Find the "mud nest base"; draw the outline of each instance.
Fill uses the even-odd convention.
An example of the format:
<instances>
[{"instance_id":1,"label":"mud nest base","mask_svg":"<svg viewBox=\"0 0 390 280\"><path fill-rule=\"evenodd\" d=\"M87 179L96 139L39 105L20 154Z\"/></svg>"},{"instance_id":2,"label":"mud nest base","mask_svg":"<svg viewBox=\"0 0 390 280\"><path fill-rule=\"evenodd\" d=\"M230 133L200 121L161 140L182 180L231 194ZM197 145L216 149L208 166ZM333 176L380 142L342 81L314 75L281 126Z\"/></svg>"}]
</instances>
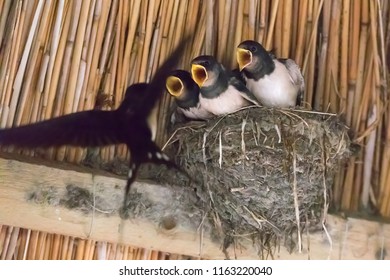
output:
<instances>
[{"instance_id":1,"label":"mud nest base","mask_svg":"<svg viewBox=\"0 0 390 280\"><path fill-rule=\"evenodd\" d=\"M176 158L177 163L199 182L202 187L196 191L209 209L209 217L214 227L213 235L224 239L224 249L241 238L251 239L263 254L283 240L290 250L301 246L300 234L303 230L321 227L325 217L331 196L331 188L334 176L351 154L351 142L347 128L338 117L332 114L299 110L286 110L258 107L246 109L205 123L189 123L176 127L165 149Z\"/></svg>"}]
</instances>

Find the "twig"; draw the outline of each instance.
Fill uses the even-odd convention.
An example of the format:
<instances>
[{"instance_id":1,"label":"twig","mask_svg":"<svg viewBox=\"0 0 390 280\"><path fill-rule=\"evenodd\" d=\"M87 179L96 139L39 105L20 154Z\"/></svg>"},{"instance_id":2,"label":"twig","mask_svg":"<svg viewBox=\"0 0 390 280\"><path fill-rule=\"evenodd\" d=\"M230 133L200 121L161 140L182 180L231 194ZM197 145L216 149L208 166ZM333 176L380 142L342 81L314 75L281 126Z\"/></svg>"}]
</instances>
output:
<instances>
[{"instance_id":1,"label":"twig","mask_svg":"<svg viewBox=\"0 0 390 280\"><path fill-rule=\"evenodd\" d=\"M297 185L296 166L296 156L295 149L293 146L293 188L294 202L295 212L297 227L298 245L298 249L299 253L302 253L302 239L300 225L300 219L299 202L297 190Z\"/></svg>"},{"instance_id":2,"label":"twig","mask_svg":"<svg viewBox=\"0 0 390 280\"><path fill-rule=\"evenodd\" d=\"M223 151L222 146L222 129L219 133L219 165L222 170L222 149Z\"/></svg>"},{"instance_id":3,"label":"twig","mask_svg":"<svg viewBox=\"0 0 390 280\"><path fill-rule=\"evenodd\" d=\"M243 120L241 128L241 147L244 158L247 158L245 159L249 160L247 156L246 155L245 135L245 128L247 121L248 120L244 119Z\"/></svg>"},{"instance_id":4,"label":"twig","mask_svg":"<svg viewBox=\"0 0 390 280\"><path fill-rule=\"evenodd\" d=\"M332 251L333 251L333 244L332 239L324 223L322 223L322 226L327 237L327 239L329 243L330 247L329 246L328 260L330 259Z\"/></svg>"},{"instance_id":5,"label":"twig","mask_svg":"<svg viewBox=\"0 0 390 280\"><path fill-rule=\"evenodd\" d=\"M281 143L282 141L281 132L277 124L274 125L274 126L279 139L278 138L278 143Z\"/></svg>"},{"instance_id":6,"label":"twig","mask_svg":"<svg viewBox=\"0 0 390 280\"><path fill-rule=\"evenodd\" d=\"M331 237L327 230L326 225L325 226L328 210L328 199L327 194L326 173L326 153L324 140L322 138L321 142L322 156L323 173L322 171L323 191L323 196L324 201L323 206L323 211L321 224L325 232L330 245L328 258L329 260L333 247L332 239Z\"/></svg>"},{"instance_id":7,"label":"twig","mask_svg":"<svg viewBox=\"0 0 390 280\"><path fill-rule=\"evenodd\" d=\"M206 142L208 134L206 131L203 136L202 151L203 161L205 166L207 166L206 161Z\"/></svg>"}]
</instances>

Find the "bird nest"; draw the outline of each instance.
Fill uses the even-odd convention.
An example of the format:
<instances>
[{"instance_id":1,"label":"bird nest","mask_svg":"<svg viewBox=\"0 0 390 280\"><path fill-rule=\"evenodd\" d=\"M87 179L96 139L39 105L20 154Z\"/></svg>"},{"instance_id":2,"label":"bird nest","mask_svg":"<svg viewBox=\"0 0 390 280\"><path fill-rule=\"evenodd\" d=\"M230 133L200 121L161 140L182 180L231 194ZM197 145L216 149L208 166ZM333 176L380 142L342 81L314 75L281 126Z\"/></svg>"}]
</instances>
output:
<instances>
[{"instance_id":1,"label":"bird nest","mask_svg":"<svg viewBox=\"0 0 390 280\"><path fill-rule=\"evenodd\" d=\"M176 128L164 150L176 157L176 162L198 181L201 187L197 189L197 193L208 209L209 217L214 227L215 236L224 237L224 250L238 238L251 238L260 249L269 249L283 241L288 248L292 249L301 246L301 231L318 229L324 222L331 195L331 190L334 174L351 154L351 142L347 128L338 117L332 114L299 110L289 110L256 107L247 109L202 123L188 123Z\"/></svg>"}]
</instances>

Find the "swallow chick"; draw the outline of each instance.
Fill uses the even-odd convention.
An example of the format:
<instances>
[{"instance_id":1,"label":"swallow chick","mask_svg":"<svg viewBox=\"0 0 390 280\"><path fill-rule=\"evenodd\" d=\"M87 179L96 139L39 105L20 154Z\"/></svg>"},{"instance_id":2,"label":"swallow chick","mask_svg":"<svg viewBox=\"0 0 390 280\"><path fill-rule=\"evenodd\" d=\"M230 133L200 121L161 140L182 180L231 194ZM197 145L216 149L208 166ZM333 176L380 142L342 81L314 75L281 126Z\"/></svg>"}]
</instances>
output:
<instances>
[{"instance_id":1,"label":"swallow chick","mask_svg":"<svg viewBox=\"0 0 390 280\"><path fill-rule=\"evenodd\" d=\"M262 45L254 41L248 40L241 42L237 48L237 60L240 70L245 78L247 87L263 105L270 107L277 107L284 108L293 107L297 105L301 105L305 86L303 77L299 67L292 59L282 59L276 58L273 54L266 51Z\"/></svg>"},{"instance_id":2,"label":"swallow chick","mask_svg":"<svg viewBox=\"0 0 390 280\"><path fill-rule=\"evenodd\" d=\"M12 146L24 148L51 147L57 147L65 145L84 147L93 147L125 143L131 154L127 182L125 190L124 208L126 208L128 195L130 188L136 177L140 165L149 162L166 165L167 167L177 169L189 178L188 174L178 166L157 146L152 138L152 132L147 119L163 92L167 73L173 69L182 55L189 39L184 39L172 54L156 72L150 83L140 83L129 86L126 91L125 97L118 109L111 111L92 110L74 113L32 124L12 128L0 129L0 146Z\"/></svg>"},{"instance_id":3,"label":"swallow chick","mask_svg":"<svg viewBox=\"0 0 390 280\"><path fill-rule=\"evenodd\" d=\"M196 120L206 120L212 118L214 115L202 107L199 101L199 87L193 80L190 73L184 70L175 70L171 72L166 81L166 88L168 92L174 99L177 106L178 111L186 117L186 118Z\"/></svg>"},{"instance_id":4,"label":"swallow chick","mask_svg":"<svg viewBox=\"0 0 390 280\"><path fill-rule=\"evenodd\" d=\"M246 88L245 84L230 71L227 70L211 56L203 55L205 56L199 56L192 60L191 65L191 71L193 80L200 86L200 105L208 111L216 115L222 115L234 112L241 108L249 105L258 104L258 102L253 94Z\"/></svg>"}]
</instances>

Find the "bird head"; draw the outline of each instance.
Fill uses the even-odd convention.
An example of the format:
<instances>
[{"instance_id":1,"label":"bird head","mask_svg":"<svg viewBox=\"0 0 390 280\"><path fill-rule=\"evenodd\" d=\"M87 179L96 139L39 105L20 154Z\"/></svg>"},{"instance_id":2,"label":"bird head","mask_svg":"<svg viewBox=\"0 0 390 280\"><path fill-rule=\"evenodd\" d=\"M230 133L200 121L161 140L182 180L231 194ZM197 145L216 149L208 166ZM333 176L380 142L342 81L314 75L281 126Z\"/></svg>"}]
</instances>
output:
<instances>
[{"instance_id":1,"label":"bird head","mask_svg":"<svg viewBox=\"0 0 390 280\"><path fill-rule=\"evenodd\" d=\"M269 57L269 55L262 45L257 42L250 40L246 40L248 41L244 41L238 45L236 53L237 55L237 60L239 67L240 71L241 71L246 68L251 69L249 68L254 68L261 60L262 58Z\"/></svg>"},{"instance_id":2,"label":"bird head","mask_svg":"<svg viewBox=\"0 0 390 280\"><path fill-rule=\"evenodd\" d=\"M174 97L176 98L180 98L183 93L184 87L182 80L178 77L174 75L169 75L166 81L166 88L169 93Z\"/></svg>"},{"instance_id":3,"label":"bird head","mask_svg":"<svg viewBox=\"0 0 390 280\"><path fill-rule=\"evenodd\" d=\"M194 81L191 76L190 72L183 70L175 70L170 72L168 78L166 79L165 86L169 94L175 98L175 102L180 106L193 106L198 102L199 98L199 87Z\"/></svg>"},{"instance_id":4,"label":"bird head","mask_svg":"<svg viewBox=\"0 0 390 280\"><path fill-rule=\"evenodd\" d=\"M203 56L199 56L192 60L191 65L191 72L193 80L197 83L199 87L205 86L209 83L218 75L217 63L214 58L215 57L204 55Z\"/></svg>"},{"instance_id":5,"label":"bird head","mask_svg":"<svg viewBox=\"0 0 390 280\"><path fill-rule=\"evenodd\" d=\"M169 75L166 80L166 88L169 94L170 94L175 98L176 102L182 103L190 101L197 102L199 93L199 88L192 78L190 72L183 70L173 70Z\"/></svg>"}]
</instances>

